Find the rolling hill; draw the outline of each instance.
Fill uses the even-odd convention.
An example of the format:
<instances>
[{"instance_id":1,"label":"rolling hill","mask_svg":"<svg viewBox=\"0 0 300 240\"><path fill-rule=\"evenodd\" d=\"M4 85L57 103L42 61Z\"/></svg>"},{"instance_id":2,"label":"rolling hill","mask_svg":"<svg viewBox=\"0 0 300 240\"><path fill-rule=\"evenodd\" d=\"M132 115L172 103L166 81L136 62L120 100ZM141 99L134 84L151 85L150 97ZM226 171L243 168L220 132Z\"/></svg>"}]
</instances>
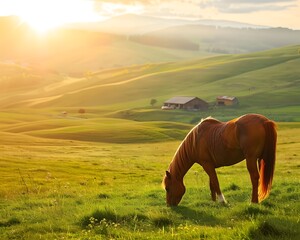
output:
<instances>
[{"instance_id":1,"label":"rolling hill","mask_svg":"<svg viewBox=\"0 0 300 240\"><path fill-rule=\"evenodd\" d=\"M0 17L0 62L9 62L30 67L39 70L43 70L66 74L73 76L83 76L88 72L108 68L113 68L138 64L166 62L167 61L177 61L190 58L210 55L212 54L200 51L191 51L184 49L173 49L156 46L151 46L132 41L125 35L119 35L82 29L63 29L54 30L43 36L38 35L25 24L21 22L15 17Z\"/></svg>"},{"instance_id":2,"label":"rolling hill","mask_svg":"<svg viewBox=\"0 0 300 240\"><path fill-rule=\"evenodd\" d=\"M77 23L68 25L69 28L90 30L115 34L122 35L138 35L150 33L156 31L165 29L171 27L190 25L203 25L217 27L243 28L247 28L260 29L268 28L267 26L263 26L244 23L239 22L219 20L209 19L198 19L194 20L171 18L165 18L132 14L125 14L116 16L105 21L99 22L81 23Z\"/></svg>"},{"instance_id":3,"label":"rolling hill","mask_svg":"<svg viewBox=\"0 0 300 240\"><path fill-rule=\"evenodd\" d=\"M197 96L209 102L213 103L217 95L234 95L240 99L240 107L247 108L254 106L265 108L292 106L299 104L299 81L300 71L298 67L300 62L299 45L257 53L237 55L227 55L195 60L155 64L138 65L130 67L105 70L91 73L85 77L77 78L64 77L59 74L56 79L52 74L35 74L35 79L44 78L43 82L30 87L16 89L9 94L3 92L7 90L3 87L0 102L0 107L76 107L80 106L89 107L101 106L116 109L122 109L130 107L144 107L149 105L150 99L155 98L161 103L166 99L175 95L188 95ZM27 69L24 78L28 77L30 83L33 70ZM8 73L2 77L0 84L12 74ZM20 68L16 68L16 73Z\"/></svg>"},{"instance_id":4,"label":"rolling hill","mask_svg":"<svg viewBox=\"0 0 300 240\"><path fill-rule=\"evenodd\" d=\"M264 50L296 44L300 43L300 31L283 28L273 28L265 26L261 26L244 23L228 21L200 19L196 20L176 19L172 19L129 14L118 16L102 22L80 24L76 24L69 26L70 28L96 31L125 36L131 41L145 45L163 48L187 50L193 52L203 52L223 54L234 53L244 53Z\"/></svg>"},{"instance_id":5,"label":"rolling hill","mask_svg":"<svg viewBox=\"0 0 300 240\"><path fill-rule=\"evenodd\" d=\"M72 26L54 30L45 35L38 35L28 26L15 17L0 17L0 63L9 62L43 71L49 71L76 77L83 76L87 73L109 68L127 67L138 64L148 64L166 62L171 62L210 56L218 54L245 53L270 49L300 43L300 32L289 29L275 29L238 23L219 21L209 21L205 20L193 21L124 15L114 18L106 22ZM144 32L139 32L140 28Z\"/></svg>"},{"instance_id":6,"label":"rolling hill","mask_svg":"<svg viewBox=\"0 0 300 240\"><path fill-rule=\"evenodd\" d=\"M0 64L1 75L0 80L0 97L1 117L0 130L7 139L18 139L21 135L38 143L40 138L56 139L72 141L86 141L116 143L156 142L182 139L191 127L203 117L212 116L222 120L227 120L249 112L261 113L277 121L300 121L299 103L300 99L300 56L299 51L300 45L296 45L262 52L234 55L223 55L186 61L138 65L92 72L83 77L71 77L46 71L42 72L28 67L10 63ZM209 110L201 112L193 112L177 110L171 111L164 111L159 108L163 102L173 96L196 96L210 103ZM230 108L215 107L215 98L219 95L236 96L239 100L239 106ZM150 99L156 99L157 103L155 107L150 106ZM77 111L83 107L87 113L81 114Z\"/></svg>"},{"instance_id":7,"label":"rolling hill","mask_svg":"<svg viewBox=\"0 0 300 240\"><path fill-rule=\"evenodd\" d=\"M254 52L290 45L298 44L300 41L300 31L282 28L268 28L264 29L248 28L218 27L206 25L194 25L174 26L140 35L132 37L132 40L147 45L178 49L188 49L194 51L199 51L223 54L230 54Z\"/></svg>"}]
</instances>

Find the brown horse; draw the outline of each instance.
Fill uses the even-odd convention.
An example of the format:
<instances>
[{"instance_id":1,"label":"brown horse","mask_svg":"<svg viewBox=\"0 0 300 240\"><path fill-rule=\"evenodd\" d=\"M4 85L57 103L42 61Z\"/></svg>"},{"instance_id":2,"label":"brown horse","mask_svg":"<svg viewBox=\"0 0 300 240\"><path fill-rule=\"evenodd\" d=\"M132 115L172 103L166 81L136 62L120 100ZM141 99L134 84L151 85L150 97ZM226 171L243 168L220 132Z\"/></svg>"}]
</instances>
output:
<instances>
[{"instance_id":1,"label":"brown horse","mask_svg":"<svg viewBox=\"0 0 300 240\"><path fill-rule=\"evenodd\" d=\"M248 114L227 122L221 122L212 118L208 118L203 120L191 130L182 142L176 152L163 180L163 184L166 191L166 201L169 206L177 206L185 192L185 187L183 181L184 176L194 163L200 164L208 175L212 200L216 202L216 196L220 202L227 202L221 192L215 168L219 167L233 165L246 159L247 168L251 178L252 186L252 202L257 203L265 199L268 195L271 188L275 164L277 135L276 126L274 122L261 115L255 114Z\"/></svg>"}]
</instances>

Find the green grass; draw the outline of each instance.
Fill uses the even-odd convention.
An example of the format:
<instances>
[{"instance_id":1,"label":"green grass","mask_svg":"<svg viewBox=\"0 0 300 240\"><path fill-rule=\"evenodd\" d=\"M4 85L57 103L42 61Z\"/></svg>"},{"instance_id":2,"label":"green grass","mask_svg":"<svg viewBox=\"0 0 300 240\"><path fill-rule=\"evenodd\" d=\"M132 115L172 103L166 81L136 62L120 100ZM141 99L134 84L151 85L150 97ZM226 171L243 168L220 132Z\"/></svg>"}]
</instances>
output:
<instances>
[{"instance_id":1,"label":"green grass","mask_svg":"<svg viewBox=\"0 0 300 240\"><path fill-rule=\"evenodd\" d=\"M6 76L23 77L24 85L10 87L1 91L0 105L2 109L0 116L0 239L249 239L299 239L299 193L300 144L299 81L299 45L258 53L220 56L174 63L148 64L89 73L85 77L77 78L36 73L29 69L0 66L5 71L0 83L6 84ZM229 167L217 169L221 188L229 204L221 205L210 200L208 177L199 165L194 165L185 177L187 190L178 208L166 207L164 191L161 186L162 178L180 142L192 127L203 118L210 116L226 121L250 112L261 113L278 122L278 142L276 167L273 187L269 198L257 206L250 203L251 185L245 162ZM208 111L193 112L189 111L161 111L160 104L173 95L194 95L211 102ZM236 95L240 101L240 106L224 108L213 106L216 95ZM31 82L31 76L46 77L45 81ZM149 107L152 97L159 102L153 107ZM78 113L79 108L85 108L86 114Z\"/></svg>"},{"instance_id":2,"label":"green grass","mask_svg":"<svg viewBox=\"0 0 300 240\"><path fill-rule=\"evenodd\" d=\"M14 116L17 120L22 114L18 115L10 114L5 114L0 114L4 117L11 117L10 121L4 121L0 128L7 135L11 136L21 134L26 135L26 137L32 136L46 138L72 140L94 142L119 143L128 143L145 142L143 143L168 141L172 140L183 139L187 132L191 127L190 125L182 123L158 121L144 122L138 122L124 119L103 117L102 118L90 116L80 116L76 114L68 114L67 116L55 115L46 117L40 114L40 116L36 116L29 121L26 121L26 117L24 117L24 121L13 120Z\"/></svg>"},{"instance_id":3,"label":"green grass","mask_svg":"<svg viewBox=\"0 0 300 240\"><path fill-rule=\"evenodd\" d=\"M194 165L185 178L187 190L180 205L175 208L166 207L164 191L161 186L162 178L180 141L193 125L178 123L167 123L163 121L137 122L130 120L99 118L92 114L87 118L76 117L74 112L65 117L54 115L55 111L47 109L48 117L43 111L23 112L7 112L2 115L0 147L0 239L7 239L148 239L298 239L300 235L299 228L299 188L300 146L299 142L300 126L299 122L289 123L279 123L278 142L278 154L273 187L269 198L258 205L250 205L251 188L249 175L244 162L230 167L221 168L217 170L222 190L229 204L224 206L211 201L207 176L200 166ZM94 138L85 134L90 131L90 127L95 127L100 137ZM167 139L161 132L178 132L178 128L181 133ZM127 132L117 136L103 134L104 131L114 133L115 129ZM151 141L147 138L155 133ZM139 137L139 129L144 131ZM28 117L21 121L23 115ZM80 135L79 139L73 138Z\"/></svg>"},{"instance_id":4,"label":"green grass","mask_svg":"<svg viewBox=\"0 0 300 240\"><path fill-rule=\"evenodd\" d=\"M39 74L40 79L45 78L44 84L27 89L18 89L9 94L4 94L0 100L0 107L34 107L38 108L61 107L100 107L111 111L138 108L147 108L150 104L150 100L154 98L158 100L157 107L162 105L164 101L174 96L196 96L207 101L214 106L216 96L223 95L236 96L240 101L239 111L248 112L253 109L258 110L275 111L292 106L299 106L299 58L299 46L295 45L263 52L237 55L224 55L185 61L144 64L92 72L87 73L83 78L72 78L60 75L56 77L50 74ZM32 74L29 69L27 74Z\"/></svg>"}]
</instances>

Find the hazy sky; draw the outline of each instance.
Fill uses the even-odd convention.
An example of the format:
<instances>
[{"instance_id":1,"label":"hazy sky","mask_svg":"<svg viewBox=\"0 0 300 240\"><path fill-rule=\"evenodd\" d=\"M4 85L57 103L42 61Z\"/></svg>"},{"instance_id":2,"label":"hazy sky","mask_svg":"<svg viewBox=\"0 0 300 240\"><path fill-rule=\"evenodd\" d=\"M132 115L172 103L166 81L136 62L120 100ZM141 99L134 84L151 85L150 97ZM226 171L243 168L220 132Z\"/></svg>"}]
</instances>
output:
<instances>
[{"instance_id":1,"label":"hazy sky","mask_svg":"<svg viewBox=\"0 0 300 240\"><path fill-rule=\"evenodd\" d=\"M64 22L81 21L89 21L102 20L117 15L128 13L144 14L154 16L178 18L198 18L213 19L230 20L254 24L278 27L286 27L296 29L300 29L300 0L184 0L180 1L176 0L107 0L103 1L97 0L0 0L0 15L18 15L31 22L38 22L42 19L48 18L48 23L53 22L57 25Z\"/></svg>"}]
</instances>

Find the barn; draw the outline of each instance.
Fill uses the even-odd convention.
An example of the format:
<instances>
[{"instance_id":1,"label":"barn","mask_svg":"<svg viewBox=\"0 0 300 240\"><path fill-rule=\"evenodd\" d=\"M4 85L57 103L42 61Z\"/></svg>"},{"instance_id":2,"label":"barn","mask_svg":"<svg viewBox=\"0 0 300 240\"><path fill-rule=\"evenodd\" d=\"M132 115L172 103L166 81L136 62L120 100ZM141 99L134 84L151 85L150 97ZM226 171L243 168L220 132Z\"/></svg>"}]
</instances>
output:
<instances>
[{"instance_id":1,"label":"barn","mask_svg":"<svg viewBox=\"0 0 300 240\"><path fill-rule=\"evenodd\" d=\"M237 105L238 103L238 99L236 97L224 96L218 96L216 99L216 105L219 106L230 106Z\"/></svg>"},{"instance_id":2,"label":"barn","mask_svg":"<svg viewBox=\"0 0 300 240\"><path fill-rule=\"evenodd\" d=\"M187 97L177 96L165 101L162 107L163 110L176 109L195 110L204 110L208 108L208 103L203 100L198 98L199 97Z\"/></svg>"}]
</instances>

